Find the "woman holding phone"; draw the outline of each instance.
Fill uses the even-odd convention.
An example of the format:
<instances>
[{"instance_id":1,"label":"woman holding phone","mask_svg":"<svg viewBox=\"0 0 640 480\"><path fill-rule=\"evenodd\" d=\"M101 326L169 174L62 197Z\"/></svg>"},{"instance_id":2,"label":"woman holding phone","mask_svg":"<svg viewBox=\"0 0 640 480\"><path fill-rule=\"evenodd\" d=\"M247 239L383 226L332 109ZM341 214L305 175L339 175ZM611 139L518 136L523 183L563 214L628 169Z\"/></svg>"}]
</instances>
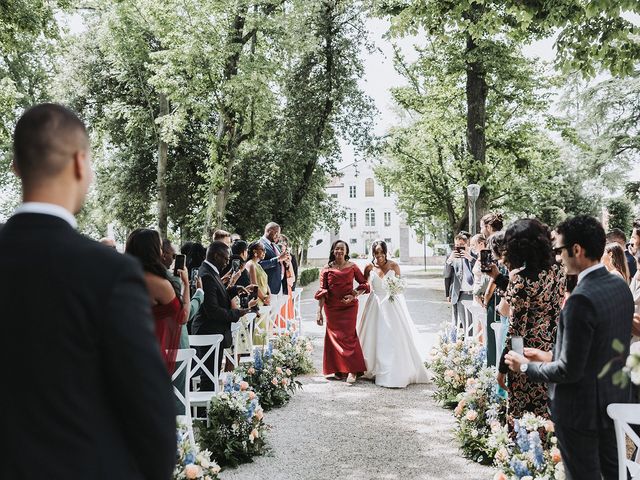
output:
<instances>
[{"instance_id":1,"label":"woman holding phone","mask_svg":"<svg viewBox=\"0 0 640 480\"><path fill-rule=\"evenodd\" d=\"M177 291L169 280L166 269L162 262L160 234L155 230L147 229L136 229L129 236L126 243L125 252L138 258L142 264L145 280L150 297L150 303L155 322L155 331L158 342L169 373L173 373L175 366L175 361L181 333L181 326L187 322L190 309L190 292L188 275L184 263L184 256L180 256L182 260L182 267L176 271L182 281L183 288L182 292Z\"/></svg>"},{"instance_id":2,"label":"woman holding phone","mask_svg":"<svg viewBox=\"0 0 640 480\"><path fill-rule=\"evenodd\" d=\"M519 350L522 354L524 348L535 348L545 351L551 351L555 340L557 325L564 296L566 284L564 272L556 263L552 248L550 229L536 219L523 219L515 222L506 229L504 237L504 262L510 271L508 286L504 295L509 310L500 313L509 313L510 319L505 348L500 359L497 380L501 387L507 389L509 393L507 416L509 430L513 430L513 419L521 417L526 412L549 418L548 409L547 388L545 384L529 382L525 373L510 371L503 358L510 349Z\"/></svg>"}]
</instances>

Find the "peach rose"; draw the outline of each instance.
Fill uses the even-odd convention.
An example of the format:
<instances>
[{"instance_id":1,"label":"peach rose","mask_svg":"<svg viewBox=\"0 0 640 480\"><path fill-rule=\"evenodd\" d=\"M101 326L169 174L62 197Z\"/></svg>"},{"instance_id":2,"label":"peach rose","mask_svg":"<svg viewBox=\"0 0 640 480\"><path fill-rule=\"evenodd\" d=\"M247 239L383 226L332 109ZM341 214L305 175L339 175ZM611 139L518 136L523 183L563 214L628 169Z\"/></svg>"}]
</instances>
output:
<instances>
[{"instance_id":1,"label":"peach rose","mask_svg":"<svg viewBox=\"0 0 640 480\"><path fill-rule=\"evenodd\" d=\"M558 462L559 464L562 460L560 451L557 447L553 447L550 452L551 454L552 461L557 464Z\"/></svg>"},{"instance_id":2,"label":"peach rose","mask_svg":"<svg viewBox=\"0 0 640 480\"><path fill-rule=\"evenodd\" d=\"M249 439L251 443L257 438L259 438L259 433L257 429L253 429L249 435Z\"/></svg>"},{"instance_id":3,"label":"peach rose","mask_svg":"<svg viewBox=\"0 0 640 480\"><path fill-rule=\"evenodd\" d=\"M544 425L545 431L550 432L554 432L555 430L554 424L551 420L547 420Z\"/></svg>"},{"instance_id":4,"label":"peach rose","mask_svg":"<svg viewBox=\"0 0 640 480\"><path fill-rule=\"evenodd\" d=\"M469 410L465 416L466 419L470 421L474 421L477 419L478 415L478 413L474 410Z\"/></svg>"},{"instance_id":5,"label":"peach rose","mask_svg":"<svg viewBox=\"0 0 640 480\"><path fill-rule=\"evenodd\" d=\"M189 479L194 479L198 478L201 474L201 470L200 466L194 464L190 464L185 467L184 473L186 478Z\"/></svg>"},{"instance_id":6,"label":"peach rose","mask_svg":"<svg viewBox=\"0 0 640 480\"><path fill-rule=\"evenodd\" d=\"M290 376L292 375L292 371L289 369L288 369L284 372L288 375L286 376Z\"/></svg>"},{"instance_id":7,"label":"peach rose","mask_svg":"<svg viewBox=\"0 0 640 480\"><path fill-rule=\"evenodd\" d=\"M508 477L502 472L498 472L494 475L493 480L508 480Z\"/></svg>"},{"instance_id":8,"label":"peach rose","mask_svg":"<svg viewBox=\"0 0 640 480\"><path fill-rule=\"evenodd\" d=\"M255 370L254 367L251 367L246 371L251 375L255 374Z\"/></svg>"},{"instance_id":9,"label":"peach rose","mask_svg":"<svg viewBox=\"0 0 640 480\"><path fill-rule=\"evenodd\" d=\"M241 381L240 384L240 390L243 391L247 390L249 386L249 384L245 381Z\"/></svg>"},{"instance_id":10,"label":"peach rose","mask_svg":"<svg viewBox=\"0 0 640 480\"><path fill-rule=\"evenodd\" d=\"M274 377L271 382L274 386L277 386L278 384L278 380Z\"/></svg>"},{"instance_id":11,"label":"peach rose","mask_svg":"<svg viewBox=\"0 0 640 480\"><path fill-rule=\"evenodd\" d=\"M276 371L278 374L282 374L283 372L282 368L280 367L276 367Z\"/></svg>"},{"instance_id":12,"label":"peach rose","mask_svg":"<svg viewBox=\"0 0 640 480\"><path fill-rule=\"evenodd\" d=\"M263 419L264 415L262 408L257 408L254 414L255 416L259 421Z\"/></svg>"},{"instance_id":13,"label":"peach rose","mask_svg":"<svg viewBox=\"0 0 640 480\"><path fill-rule=\"evenodd\" d=\"M252 400L254 399L256 395L255 394L253 391L250 391L249 394L249 399Z\"/></svg>"}]
</instances>

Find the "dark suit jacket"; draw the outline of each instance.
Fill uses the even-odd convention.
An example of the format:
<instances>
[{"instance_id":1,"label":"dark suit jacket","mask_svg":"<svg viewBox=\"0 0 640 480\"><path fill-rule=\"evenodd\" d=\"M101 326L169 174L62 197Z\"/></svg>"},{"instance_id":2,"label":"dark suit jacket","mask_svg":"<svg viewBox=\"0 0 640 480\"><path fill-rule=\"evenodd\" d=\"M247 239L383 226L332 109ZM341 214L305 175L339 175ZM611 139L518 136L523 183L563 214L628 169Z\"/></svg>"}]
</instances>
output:
<instances>
[{"instance_id":1,"label":"dark suit jacket","mask_svg":"<svg viewBox=\"0 0 640 480\"><path fill-rule=\"evenodd\" d=\"M637 262L635 258L629 251L625 249L624 254L625 252L625 257L628 265L630 276L630 278L633 278L637 271Z\"/></svg>"},{"instance_id":2,"label":"dark suit jacket","mask_svg":"<svg viewBox=\"0 0 640 480\"><path fill-rule=\"evenodd\" d=\"M632 295L625 281L617 275L610 274L605 268L600 268L585 276L568 299L561 313L554 353L554 361L546 363L531 363L526 373L531 380L556 384L550 385L551 411L553 420L560 425L578 429L596 430L599 424L604 427L611 427L605 408L611 403L624 403L630 401L630 388L622 389L612 383L612 371L599 380L598 375L606 363L617 355L612 348L613 339L619 339L625 346L625 359L628 354L634 306ZM611 371L619 370L624 365L618 362Z\"/></svg>"},{"instance_id":3,"label":"dark suit jacket","mask_svg":"<svg viewBox=\"0 0 640 480\"><path fill-rule=\"evenodd\" d=\"M199 270L199 274L202 280L204 295L204 301L200 309L193 320L192 331L194 335L218 334L222 334L224 337L223 347L228 348L232 345L231 324L238 321L242 315L241 310L231 308L231 297L226 288L213 268L206 263L203 263Z\"/></svg>"},{"instance_id":4,"label":"dark suit jacket","mask_svg":"<svg viewBox=\"0 0 640 480\"><path fill-rule=\"evenodd\" d=\"M283 292L283 282L286 287L286 279L283 279L282 270L282 265L278 260L278 256L274 250L270 242L263 237L261 241L265 249L265 258L259 262L259 263L267 274L270 292L275 295L280 293L287 293L286 290Z\"/></svg>"},{"instance_id":5,"label":"dark suit jacket","mask_svg":"<svg viewBox=\"0 0 640 480\"><path fill-rule=\"evenodd\" d=\"M0 426L6 441L0 455L0 478L49 479L89 478L94 479L168 479L172 477L176 446L175 407L170 380L156 340L149 299L141 268L136 260L82 236L62 219L49 215L25 213L12 216L0 233L0 293L2 341L0 362L3 366L5 389L0 397Z\"/></svg>"}]
</instances>

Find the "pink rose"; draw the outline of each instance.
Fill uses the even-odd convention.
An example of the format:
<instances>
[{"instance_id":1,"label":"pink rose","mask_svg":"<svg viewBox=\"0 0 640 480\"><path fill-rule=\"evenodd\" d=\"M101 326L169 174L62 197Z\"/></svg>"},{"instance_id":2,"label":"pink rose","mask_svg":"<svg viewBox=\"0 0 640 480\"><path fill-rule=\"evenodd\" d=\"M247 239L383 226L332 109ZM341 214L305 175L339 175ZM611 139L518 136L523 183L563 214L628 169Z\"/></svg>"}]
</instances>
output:
<instances>
[{"instance_id":1,"label":"pink rose","mask_svg":"<svg viewBox=\"0 0 640 480\"><path fill-rule=\"evenodd\" d=\"M243 391L247 390L249 386L249 384L245 381L241 381L240 384L240 390Z\"/></svg>"},{"instance_id":2,"label":"pink rose","mask_svg":"<svg viewBox=\"0 0 640 480\"><path fill-rule=\"evenodd\" d=\"M290 376L292 375L292 371L289 369L288 369L284 372L288 375L286 376Z\"/></svg>"},{"instance_id":3,"label":"pink rose","mask_svg":"<svg viewBox=\"0 0 640 480\"><path fill-rule=\"evenodd\" d=\"M285 386L288 384L288 380L285 378L283 378L282 381L282 385Z\"/></svg>"},{"instance_id":4,"label":"pink rose","mask_svg":"<svg viewBox=\"0 0 640 480\"><path fill-rule=\"evenodd\" d=\"M250 391L249 394L249 399L252 400L254 399L256 395L255 394L253 391Z\"/></svg>"},{"instance_id":5,"label":"pink rose","mask_svg":"<svg viewBox=\"0 0 640 480\"><path fill-rule=\"evenodd\" d=\"M470 421L474 421L477 419L478 415L478 413L474 410L469 410L466 415L465 418Z\"/></svg>"},{"instance_id":6,"label":"pink rose","mask_svg":"<svg viewBox=\"0 0 640 480\"><path fill-rule=\"evenodd\" d=\"M554 432L555 430L554 424L551 420L547 420L545 423L544 427L547 432Z\"/></svg>"},{"instance_id":7,"label":"pink rose","mask_svg":"<svg viewBox=\"0 0 640 480\"><path fill-rule=\"evenodd\" d=\"M507 476L502 472L498 472L494 475L493 480L508 480Z\"/></svg>"},{"instance_id":8,"label":"pink rose","mask_svg":"<svg viewBox=\"0 0 640 480\"><path fill-rule=\"evenodd\" d=\"M283 372L282 368L281 367L277 367L276 370L276 371L278 374L282 374Z\"/></svg>"},{"instance_id":9,"label":"pink rose","mask_svg":"<svg viewBox=\"0 0 640 480\"><path fill-rule=\"evenodd\" d=\"M274 386L277 386L278 384L278 380L274 377L271 382Z\"/></svg>"},{"instance_id":10,"label":"pink rose","mask_svg":"<svg viewBox=\"0 0 640 480\"><path fill-rule=\"evenodd\" d=\"M262 408L257 408L254 414L255 416L258 420L259 421L263 419L264 415Z\"/></svg>"},{"instance_id":11,"label":"pink rose","mask_svg":"<svg viewBox=\"0 0 640 480\"><path fill-rule=\"evenodd\" d=\"M186 478L189 479L194 479L199 478L197 477L201 475L201 469L198 465L192 464L190 464L185 467L184 473Z\"/></svg>"},{"instance_id":12,"label":"pink rose","mask_svg":"<svg viewBox=\"0 0 640 480\"><path fill-rule=\"evenodd\" d=\"M249 375L250 374L251 375L255 374L255 370L254 367L250 367L247 371Z\"/></svg>"}]
</instances>

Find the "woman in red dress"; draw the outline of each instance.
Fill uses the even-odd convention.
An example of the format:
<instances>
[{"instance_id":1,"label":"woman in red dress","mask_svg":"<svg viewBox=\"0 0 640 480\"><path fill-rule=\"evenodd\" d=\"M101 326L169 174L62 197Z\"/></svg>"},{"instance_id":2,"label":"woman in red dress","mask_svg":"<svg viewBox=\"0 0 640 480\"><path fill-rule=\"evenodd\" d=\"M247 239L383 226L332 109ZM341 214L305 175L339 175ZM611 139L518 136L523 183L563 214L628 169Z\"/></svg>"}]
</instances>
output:
<instances>
[{"instance_id":1,"label":"woman in red dress","mask_svg":"<svg viewBox=\"0 0 640 480\"><path fill-rule=\"evenodd\" d=\"M175 361L181 333L181 326L188 321L190 306L190 296L188 276L185 268L178 271L182 285L178 282L171 282L167 271L161 260L161 242L159 232L149 229L136 229L128 236L125 252L138 258L142 264L145 280L150 297L150 301L155 323L155 331L162 355L165 361L169 374L173 374L175 367Z\"/></svg>"},{"instance_id":2,"label":"woman in red dress","mask_svg":"<svg viewBox=\"0 0 640 480\"><path fill-rule=\"evenodd\" d=\"M369 286L363 274L357 265L349 261L349 247L344 241L338 240L332 246L328 265L320 272L320 287L314 296L319 302L317 321L318 325L323 325L323 308L327 321L324 347L323 370L325 375L335 374L336 378L343 378L347 374L347 383L355 383L357 373L366 371L366 366L360 343L356 333L356 322L358 310L358 295L369 292ZM353 289L354 279L359 284L357 289Z\"/></svg>"}]
</instances>

